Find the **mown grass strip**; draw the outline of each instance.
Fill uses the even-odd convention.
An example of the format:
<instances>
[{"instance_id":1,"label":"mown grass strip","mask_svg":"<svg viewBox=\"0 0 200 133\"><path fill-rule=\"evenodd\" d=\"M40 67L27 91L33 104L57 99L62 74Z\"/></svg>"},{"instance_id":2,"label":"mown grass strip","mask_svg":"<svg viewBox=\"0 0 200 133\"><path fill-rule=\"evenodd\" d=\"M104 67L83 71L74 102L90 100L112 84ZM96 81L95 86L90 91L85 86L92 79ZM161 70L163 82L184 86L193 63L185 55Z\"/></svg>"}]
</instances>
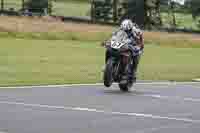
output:
<instances>
[{"instance_id":1,"label":"mown grass strip","mask_svg":"<svg viewBox=\"0 0 200 133\"><path fill-rule=\"evenodd\" d=\"M102 75L101 70L104 63L104 48L99 46L99 42L91 41L83 41L61 40L41 40L27 39L5 38L0 38L1 43L0 56L0 86L30 85L64 84L79 83L94 83L102 81ZM166 80L185 81L189 81L200 76L200 64L198 60L200 56L199 49L197 48L184 48L164 47L160 45L148 44L146 46L144 55L141 60L141 63L139 69L139 79L144 80Z\"/></svg>"}]
</instances>

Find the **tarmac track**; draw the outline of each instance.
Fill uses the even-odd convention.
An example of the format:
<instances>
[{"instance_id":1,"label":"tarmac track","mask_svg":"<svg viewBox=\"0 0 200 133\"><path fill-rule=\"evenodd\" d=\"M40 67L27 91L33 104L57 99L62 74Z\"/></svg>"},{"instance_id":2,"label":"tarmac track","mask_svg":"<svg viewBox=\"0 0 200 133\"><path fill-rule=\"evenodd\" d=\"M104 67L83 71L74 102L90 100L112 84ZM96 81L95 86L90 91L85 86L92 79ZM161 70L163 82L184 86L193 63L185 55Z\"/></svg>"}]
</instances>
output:
<instances>
[{"instance_id":1,"label":"tarmac track","mask_svg":"<svg viewBox=\"0 0 200 133\"><path fill-rule=\"evenodd\" d=\"M121 93L116 85L111 88L105 88L102 84L92 85L68 85L60 86L10 87L6 88L2 87L0 89L0 133L103 133L101 132L110 133L190 133L188 132L196 133L200 133L200 83L153 83L139 83L134 86L134 90L128 93Z\"/></svg>"}]
</instances>

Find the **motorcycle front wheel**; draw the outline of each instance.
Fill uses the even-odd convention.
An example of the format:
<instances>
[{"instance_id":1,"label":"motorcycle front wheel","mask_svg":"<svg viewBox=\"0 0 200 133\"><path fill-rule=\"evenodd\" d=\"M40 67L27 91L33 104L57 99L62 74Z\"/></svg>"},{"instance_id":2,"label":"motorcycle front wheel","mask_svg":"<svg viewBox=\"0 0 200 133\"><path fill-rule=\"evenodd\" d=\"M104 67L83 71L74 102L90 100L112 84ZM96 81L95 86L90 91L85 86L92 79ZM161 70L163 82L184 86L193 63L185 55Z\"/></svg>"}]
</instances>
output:
<instances>
[{"instance_id":1,"label":"motorcycle front wheel","mask_svg":"<svg viewBox=\"0 0 200 133\"><path fill-rule=\"evenodd\" d=\"M113 79L113 63L112 59L108 59L108 60L105 67L104 74L104 84L106 87L110 87L112 85Z\"/></svg>"},{"instance_id":2,"label":"motorcycle front wheel","mask_svg":"<svg viewBox=\"0 0 200 133\"><path fill-rule=\"evenodd\" d=\"M123 84L119 83L119 87L121 91L126 92L130 91L131 87L133 86L133 82L128 82L130 83Z\"/></svg>"}]
</instances>

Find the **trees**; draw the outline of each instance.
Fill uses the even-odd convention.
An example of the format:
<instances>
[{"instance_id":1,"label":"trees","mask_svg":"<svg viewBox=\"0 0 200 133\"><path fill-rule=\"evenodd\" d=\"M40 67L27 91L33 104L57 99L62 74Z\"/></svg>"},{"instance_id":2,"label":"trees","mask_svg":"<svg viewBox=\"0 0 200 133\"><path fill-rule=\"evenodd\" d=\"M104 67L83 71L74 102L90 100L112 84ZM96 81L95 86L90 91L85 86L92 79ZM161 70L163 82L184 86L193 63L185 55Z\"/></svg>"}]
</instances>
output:
<instances>
[{"instance_id":1,"label":"trees","mask_svg":"<svg viewBox=\"0 0 200 133\"><path fill-rule=\"evenodd\" d=\"M121 4L122 4L123 12L120 17L120 20L123 20L124 18L128 18L133 20L134 21L143 28L144 26L144 14L145 16L144 9L144 0L122 0L118 2Z\"/></svg>"},{"instance_id":2,"label":"trees","mask_svg":"<svg viewBox=\"0 0 200 133\"><path fill-rule=\"evenodd\" d=\"M200 0L187 0L187 3L192 13L193 18L196 19L196 17L200 15Z\"/></svg>"},{"instance_id":3,"label":"trees","mask_svg":"<svg viewBox=\"0 0 200 133\"><path fill-rule=\"evenodd\" d=\"M197 20L197 25L200 29L200 20L196 18L200 16L200 1L198 0L188 0L189 6L192 13L192 16L194 20Z\"/></svg>"},{"instance_id":4,"label":"trees","mask_svg":"<svg viewBox=\"0 0 200 133\"><path fill-rule=\"evenodd\" d=\"M160 0L144 0L144 15L145 25L147 28L151 28L153 26L161 26L162 24L161 16L160 11L160 6L161 4Z\"/></svg>"},{"instance_id":5,"label":"trees","mask_svg":"<svg viewBox=\"0 0 200 133\"><path fill-rule=\"evenodd\" d=\"M131 19L143 28L144 26L144 14L145 16L144 9L144 0L123 0L125 4L124 8L123 6L124 12L124 14L123 14L121 19L125 18L129 18Z\"/></svg>"},{"instance_id":6,"label":"trees","mask_svg":"<svg viewBox=\"0 0 200 133\"><path fill-rule=\"evenodd\" d=\"M51 11L51 2L48 0L27 0L29 1L25 2L25 9L27 9L31 12L36 13L45 13L45 9L49 14Z\"/></svg>"},{"instance_id":7,"label":"trees","mask_svg":"<svg viewBox=\"0 0 200 133\"><path fill-rule=\"evenodd\" d=\"M184 1L174 0L107 0L110 5L109 7L108 7L104 5L101 6L98 11L102 14L106 14L104 21L114 22L118 23L122 20L126 18L129 18L137 22L141 27L145 27L149 29L154 28L161 28L159 27L172 28L174 29L179 28L196 28L196 25L197 21L200 28L200 21L198 20L200 17L200 0L186 0L184 5L183 3ZM191 18L191 12L193 17L195 20L194 22ZM102 15L98 15L100 19L104 18ZM116 6L117 4L116 8L112 8ZM95 0L93 1L97 1L99 0ZM103 9L106 8L107 10ZM109 18L111 19L106 19Z\"/></svg>"},{"instance_id":8,"label":"trees","mask_svg":"<svg viewBox=\"0 0 200 133\"><path fill-rule=\"evenodd\" d=\"M102 21L107 22L114 21L112 22L118 23L122 20L126 18L133 19L131 20L136 21L142 28L144 25L144 0L92 0L92 7L91 16L93 21Z\"/></svg>"},{"instance_id":9,"label":"trees","mask_svg":"<svg viewBox=\"0 0 200 133\"><path fill-rule=\"evenodd\" d=\"M200 15L200 1L198 0L185 0L185 7L189 9L192 14L192 15L195 20L196 17Z\"/></svg>"},{"instance_id":10,"label":"trees","mask_svg":"<svg viewBox=\"0 0 200 133\"><path fill-rule=\"evenodd\" d=\"M200 1L198 0L185 0L185 7L189 9L190 13L192 13L192 16L195 22L195 20L198 22L196 23L199 28L200 28L200 20L198 18L200 15Z\"/></svg>"}]
</instances>

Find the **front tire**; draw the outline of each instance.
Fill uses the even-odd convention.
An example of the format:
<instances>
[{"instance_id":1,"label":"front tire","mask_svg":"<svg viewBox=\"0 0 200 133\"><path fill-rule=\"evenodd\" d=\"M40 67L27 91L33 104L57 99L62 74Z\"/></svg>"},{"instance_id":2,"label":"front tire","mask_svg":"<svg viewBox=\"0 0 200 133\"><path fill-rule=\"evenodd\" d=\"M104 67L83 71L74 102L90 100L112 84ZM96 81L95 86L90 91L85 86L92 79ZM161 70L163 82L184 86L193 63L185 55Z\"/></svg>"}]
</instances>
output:
<instances>
[{"instance_id":1,"label":"front tire","mask_svg":"<svg viewBox=\"0 0 200 133\"><path fill-rule=\"evenodd\" d=\"M133 86L133 82L127 81L129 82L124 84L120 83L119 82L119 87L122 92L126 92L130 91L131 87Z\"/></svg>"},{"instance_id":2,"label":"front tire","mask_svg":"<svg viewBox=\"0 0 200 133\"><path fill-rule=\"evenodd\" d=\"M108 61L107 61L104 73L104 84L106 87L110 87L112 85L113 77L113 63L112 59L108 59Z\"/></svg>"}]
</instances>

